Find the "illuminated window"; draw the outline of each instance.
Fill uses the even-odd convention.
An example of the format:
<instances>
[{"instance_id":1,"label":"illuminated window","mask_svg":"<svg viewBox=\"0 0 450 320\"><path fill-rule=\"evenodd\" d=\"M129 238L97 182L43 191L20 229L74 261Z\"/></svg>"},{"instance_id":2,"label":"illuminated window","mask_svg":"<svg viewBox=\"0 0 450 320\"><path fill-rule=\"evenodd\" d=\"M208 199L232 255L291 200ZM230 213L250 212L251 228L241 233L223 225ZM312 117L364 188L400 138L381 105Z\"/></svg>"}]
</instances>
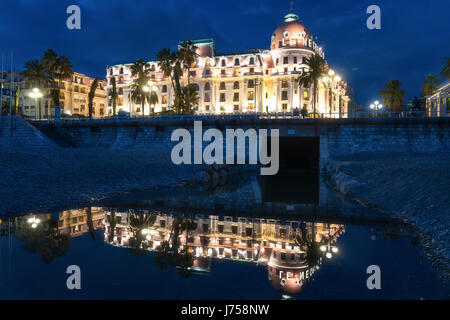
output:
<instances>
[{"instance_id":1,"label":"illuminated window","mask_svg":"<svg viewBox=\"0 0 450 320\"><path fill-rule=\"evenodd\" d=\"M254 91L248 91L248 100L254 100Z\"/></svg>"},{"instance_id":2,"label":"illuminated window","mask_svg":"<svg viewBox=\"0 0 450 320\"><path fill-rule=\"evenodd\" d=\"M282 104L282 108L283 110L287 110L287 104Z\"/></svg>"},{"instance_id":3,"label":"illuminated window","mask_svg":"<svg viewBox=\"0 0 450 320\"><path fill-rule=\"evenodd\" d=\"M304 91L303 96L305 100L309 100L308 93L307 91Z\"/></svg>"},{"instance_id":4,"label":"illuminated window","mask_svg":"<svg viewBox=\"0 0 450 320\"><path fill-rule=\"evenodd\" d=\"M167 96L165 95L163 96L162 97L162 104L167 104Z\"/></svg>"}]
</instances>

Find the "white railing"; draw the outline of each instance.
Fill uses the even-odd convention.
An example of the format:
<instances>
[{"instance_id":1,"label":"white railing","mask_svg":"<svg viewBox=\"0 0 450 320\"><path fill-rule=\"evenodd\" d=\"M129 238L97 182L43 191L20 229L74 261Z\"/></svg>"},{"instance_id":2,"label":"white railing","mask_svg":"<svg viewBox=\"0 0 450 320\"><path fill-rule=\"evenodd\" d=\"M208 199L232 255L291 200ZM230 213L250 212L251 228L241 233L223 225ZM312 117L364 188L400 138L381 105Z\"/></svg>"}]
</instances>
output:
<instances>
[{"instance_id":1,"label":"white railing","mask_svg":"<svg viewBox=\"0 0 450 320\"><path fill-rule=\"evenodd\" d=\"M399 111L397 112L381 112L377 113L369 112L328 113L330 112L320 113L310 113L303 115L298 112L258 113L231 113L215 115L207 113L199 113L192 115L163 115L141 116L115 116L99 118L63 118L59 121L64 122L81 121L79 122L90 121L100 122L107 121L142 120L165 120L169 121L190 120L230 120L259 119L303 119L308 120L316 119L327 120L350 119L375 119L398 118L446 118L450 117L450 112L440 114L436 112L422 111ZM52 119L29 119L33 121L44 121L52 122L56 120Z\"/></svg>"}]
</instances>

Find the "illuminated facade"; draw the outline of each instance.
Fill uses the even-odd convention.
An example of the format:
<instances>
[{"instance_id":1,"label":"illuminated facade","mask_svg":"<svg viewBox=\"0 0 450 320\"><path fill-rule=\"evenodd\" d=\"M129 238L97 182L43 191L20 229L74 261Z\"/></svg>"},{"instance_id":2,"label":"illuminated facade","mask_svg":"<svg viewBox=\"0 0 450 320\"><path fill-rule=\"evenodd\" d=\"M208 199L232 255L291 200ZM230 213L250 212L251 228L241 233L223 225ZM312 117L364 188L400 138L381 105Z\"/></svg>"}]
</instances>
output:
<instances>
[{"instance_id":1,"label":"illuminated facade","mask_svg":"<svg viewBox=\"0 0 450 320\"><path fill-rule=\"evenodd\" d=\"M428 116L436 116L440 117L450 115L450 79L444 83L436 90L430 96L426 97L426 108Z\"/></svg>"},{"instance_id":2,"label":"illuminated facade","mask_svg":"<svg viewBox=\"0 0 450 320\"><path fill-rule=\"evenodd\" d=\"M318 269L322 261L322 255L331 258L331 252L327 252L328 248L334 248L333 252L337 252L337 247L331 246L345 230L344 225L305 222L296 220L287 220L263 219L242 217L218 216L209 216L195 216L193 229L187 233L181 231L177 238L179 245L178 250L181 254L185 250L194 258L188 270L195 272L210 272L212 262L217 259L267 266L268 274L268 279L273 287L286 297L292 297L301 291L304 286ZM129 212L106 212L105 219L105 242L117 246L159 252L164 242L170 242L173 235L173 227L176 216L165 214L159 214L148 226L143 218L141 226L134 223ZM300 249L295 240L299 235L308 241L317 243L316 259L308 257L312 254L306 249ZM311 265L311 260L316 261Z\"/></svg>"},{"instance_id":3,"label":"illuminated facade","mask_svg":"<svg viewBox=\"0 0 450 320\"><path fill-rule=\"evenodd\" d=\"M63 80L61 84L60 97L61 114L74 115L80 115L85 117L89 117L88 100L88 95L94 78L75 72L71 79ZM52 99L50 93L51 89L48 85L39 87L43 97L35 100L31 95L34 86L30 83L24 77L19 74L15 74L13 85L15 91L20 86L19 101L19 113L33 119L45 119L54 117L54 111ZM93 102L93 117L100 118L106 116L106 81L100 80L98 83ZM8 73L7 82L3 84L5 88L10 88L10 79Z\"/></svg>"},{"instance_id":4,"label":"illuminated facade","mask_svg":"<svg viewBox=\"0 0 450 320\"><path fill-rule=\"evenodd\" d=\"M316 43L313 36L296 14L291 12L284 17L284 21L275 29L270 40L270 50L251 50L239 53L217 54L214 40L208 39L195 41L198 56L190 71L190 82L196 86L199 96L199 103L196 113L217 114L256 112L256 113L277 112L291 112L296 109L305 108L309 113L313 113L313 90L298 85L297 79L306 69L306 59L316 53L324 57L324 52ZM174 100L174 92L170 79L164 76L157 62L148 62L151 70L150 76L153 81L154 91L158 97L158 104L143 106L133 103L130 98L130 88L133 81L130 69L131 64L122 64L109 67L106 73L108 84L107 89L111 91L111 78L115 77L119 96L117 111L124 110L133 115L149 114L149 110L156 112L169 111ZM346 83L336 75L329 77L333 82L320 81L317 92L316 111L325 117L347 117L349 99L346 95ZM187 84L188 74L186 69L180 81L182 86ZM108 95L108 113L112 114L112 106L110 95Z\"/></svg>"}]
</instances>

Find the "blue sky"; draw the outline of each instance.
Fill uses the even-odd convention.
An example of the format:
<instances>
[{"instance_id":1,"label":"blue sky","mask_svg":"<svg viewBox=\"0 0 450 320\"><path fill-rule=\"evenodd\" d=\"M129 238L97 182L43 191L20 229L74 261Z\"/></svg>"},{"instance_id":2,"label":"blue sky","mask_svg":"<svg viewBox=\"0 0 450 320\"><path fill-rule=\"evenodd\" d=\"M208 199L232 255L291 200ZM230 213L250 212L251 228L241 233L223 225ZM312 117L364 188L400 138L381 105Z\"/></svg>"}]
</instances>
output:
<instances>
[{"instance_id":1,"label":"blue sky","mask_svg":"<svg viewBox=\"0 0 450 320\"><path fill-rule=\"evenodd\" d=\"M2 38L0 49L8 54L13 49L15 53L15 68L21 69L25 61L42 56L43 51L50 48L71 58L76 71L103 78L108 65L132 62L139 58L154 60L157 51L164 47L175 49L178 41L188 39L215 38L218 52L238 51L253 48L269 49L271 32L282 22L283 17L289 10L290 0L167 0L163 1L143 0L38 0L2 1L0 8L0 34ZM317 42L324 48L328 61L354 89L357 103L367 106L373 100L379 98L378 93L386 81L397 79L401 81L409 99L420 94L421 82L428 73L439 73L443 66L445 58L450 56L450 37L448 17L450 5L448 0L409 1L403 0L339 0L298 1L294 1L294 11L317 38ZM66 8L72 4L80 5L82 13L81 30L71 31L66 28ZM381 7L382 30L367 30L366 25L366 8L373 3Z\"/></svg>"}]
</instances>

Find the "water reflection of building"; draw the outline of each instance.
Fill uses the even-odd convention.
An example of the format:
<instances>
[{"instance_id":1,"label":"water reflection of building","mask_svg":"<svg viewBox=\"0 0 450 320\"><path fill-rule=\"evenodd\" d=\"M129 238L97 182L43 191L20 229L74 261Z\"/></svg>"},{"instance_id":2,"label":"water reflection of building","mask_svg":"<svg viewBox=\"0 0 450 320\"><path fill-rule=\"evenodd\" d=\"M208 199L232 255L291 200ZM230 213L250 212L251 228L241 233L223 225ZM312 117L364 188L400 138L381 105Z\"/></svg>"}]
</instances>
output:
<instances>
[{"instance_id":1,"label":"water reflection of building","mask_svg":"<svg viewBox=\"0 0 450 320\"><path fill-rule=\"evenodd\" d=\"M197 272L210 272L213 260L226 260L244 263L252 263L256 265L267 265L268 271L268 278L272 286L284 296L293 296L301 291L317 269L322 260L320 246L335 242L344 231L344 225L305 222L296 220L283 220L209 215L211 216L198 216L193 220L194 224L192 230L188 232L181 232L178 236L179 252L186 251L194 257L190 270ZM105 241L113 245L136 249L136 238L142 238L138 243L138 249L153 251L158 251L164 243L170 243L174 230L174 221L178 221L176 216L165 214L156 215L153 219L148 219L148 225L141 219L142 225L136 224L132 213L116 212L107 212L105 218Z\"/></svg>"},{"instance_id":2,"label":"water reflection of building","mask_svg":"<svg viewBox=\"0 0 450 320\"><path fill-rule=\"evenodd\" d=\"M9 218L7 225L0 223L0 235L4 235L6 230L9 235L14 234L23 244L23 249L29 252L38 253L45 263L50 263L56 257L64 256L69 251L72 238L88 232L90 233L92 238L96 239L96 230L103 229L104 211L100 208L92 208L63 211L57 215L51 214L29 214L24 216Z\"/></svg>"}]
</instances>

